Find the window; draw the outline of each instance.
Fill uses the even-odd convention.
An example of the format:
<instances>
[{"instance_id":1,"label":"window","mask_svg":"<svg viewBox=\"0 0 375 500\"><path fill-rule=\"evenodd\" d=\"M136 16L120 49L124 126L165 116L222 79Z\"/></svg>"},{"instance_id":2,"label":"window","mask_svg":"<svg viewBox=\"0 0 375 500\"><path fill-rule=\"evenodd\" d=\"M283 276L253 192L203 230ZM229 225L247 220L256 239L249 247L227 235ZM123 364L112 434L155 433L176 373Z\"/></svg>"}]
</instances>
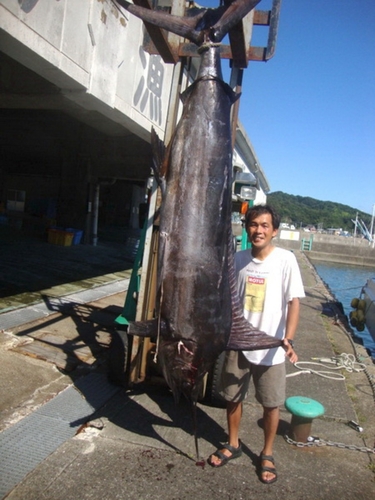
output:
<instances>
[{"instance_id":1,"label":"window","mask_svg":"<svg viewBox=\"0 0 375 500\"><path fill-rule=\"evenodd\" d=\"M16 211L23 212L24 210L26 193L25 191L15 190L8 190L7 195L7 210L12 211Z\"/></svg>"}]
</instances>

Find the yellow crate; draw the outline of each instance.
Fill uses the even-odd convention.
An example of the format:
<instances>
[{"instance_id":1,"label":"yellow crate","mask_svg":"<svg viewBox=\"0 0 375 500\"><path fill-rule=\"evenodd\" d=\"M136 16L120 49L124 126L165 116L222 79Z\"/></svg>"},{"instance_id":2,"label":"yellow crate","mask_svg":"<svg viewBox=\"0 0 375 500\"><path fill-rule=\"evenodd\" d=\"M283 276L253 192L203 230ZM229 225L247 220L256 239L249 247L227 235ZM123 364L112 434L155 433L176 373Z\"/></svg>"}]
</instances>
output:
<instances>
[{"instance_id":1,"label":"yellow crate","mask_svg":"<svg viewBox=\"0 0 375 500\"><path fill-rule=\"evenodd\" d=\"M57 243L58 239L58 235L59 231L55 229L51 228L49 228L48 231L48 243L55 244L59 244Z\"/></svg>"},{"instance_id":2,"label":"yellow crate","mask_svg":"<svg viewBox=\"0 0 375 500\"><path fill-rule=\"evenodd\" d=\"M73 241L74 233L61 230L53 228L49 228L48 233L48 242L54 244L62 246L71 246Z\"/></svg>"},{"instance_id":3,"label":"yellow crate","mask_svg":"<svg viewBox=\"0 0 375 500\"><path fill-rule=\"evenodd\" d=\"M74 233L67 232L63 231L60 231L59 237L58 244L62 246L71 246L74 235Z\"/></svg>"}]
</instances>

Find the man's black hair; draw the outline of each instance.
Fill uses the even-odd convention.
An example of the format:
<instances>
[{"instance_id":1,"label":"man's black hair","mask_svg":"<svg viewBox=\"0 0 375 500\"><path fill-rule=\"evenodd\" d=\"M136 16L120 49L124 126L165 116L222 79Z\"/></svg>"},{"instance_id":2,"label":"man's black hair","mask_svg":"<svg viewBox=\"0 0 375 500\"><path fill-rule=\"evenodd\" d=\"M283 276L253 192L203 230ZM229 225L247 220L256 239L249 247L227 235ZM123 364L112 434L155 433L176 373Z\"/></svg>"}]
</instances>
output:
<instances>
[{"instance_id":1,"label":"man's black hair","mask_svg":"<svg viewBox=\"0 0 375 500\"><path fill-rule=\"evenodd\" d=\"M280 217L271 205L264 204L262 205L254 205L248 209L245 215L245 228L247 228L252 220L261 215L266 214L270 214L272 219L272 223L273 229L279 229L280 223Z\"/></svg>"}]
</instances>

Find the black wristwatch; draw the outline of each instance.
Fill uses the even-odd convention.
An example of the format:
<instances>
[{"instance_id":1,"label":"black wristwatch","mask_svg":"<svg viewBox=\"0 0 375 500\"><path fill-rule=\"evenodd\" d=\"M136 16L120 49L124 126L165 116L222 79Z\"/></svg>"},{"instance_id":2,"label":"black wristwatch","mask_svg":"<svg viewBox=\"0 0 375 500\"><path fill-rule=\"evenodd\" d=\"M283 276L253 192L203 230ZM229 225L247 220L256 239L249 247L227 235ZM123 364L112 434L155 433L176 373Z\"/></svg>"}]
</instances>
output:
<instances>
[{"instance_id":1,"label":"black wristwatch","mask_svg":"<svg viewBox=\"0 0 375 500\"><path fill-rule=\"evenodd\" d=\"M294 341L291 339L286 339L292 348L293 350L294 348Z\"/></svg>"}]
</instances>

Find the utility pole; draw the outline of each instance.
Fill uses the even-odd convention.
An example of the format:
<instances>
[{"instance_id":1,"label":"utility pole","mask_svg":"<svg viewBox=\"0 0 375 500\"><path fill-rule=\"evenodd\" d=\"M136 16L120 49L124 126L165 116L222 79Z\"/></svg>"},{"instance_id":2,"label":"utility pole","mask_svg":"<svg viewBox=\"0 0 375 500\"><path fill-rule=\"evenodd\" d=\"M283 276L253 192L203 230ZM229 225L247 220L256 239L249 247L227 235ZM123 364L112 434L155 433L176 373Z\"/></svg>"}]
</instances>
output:
<instances>
[{"instance_id":1,"label":"utility pole","mask_svg":"<svg viewBox=\"0 0 375 500\"><path fill-rule=\"evenodd\" d=\"M356 214L355 224L354 233L354 240L356 237L357 230L358 218L358 211Z\"/></svg>"},{"instance_id":2,"label":"utility pole","mask_svg":"<svg viewBox=\"0 0 375 500\"><path fill-rule=\"evenodd\" d=\"M374 237L373 233L374 219L375 208L375 204L373 204L372 216L370 229L370 233L372 245L373 249L374 247Z\"/></svg>"}]
</instances>

